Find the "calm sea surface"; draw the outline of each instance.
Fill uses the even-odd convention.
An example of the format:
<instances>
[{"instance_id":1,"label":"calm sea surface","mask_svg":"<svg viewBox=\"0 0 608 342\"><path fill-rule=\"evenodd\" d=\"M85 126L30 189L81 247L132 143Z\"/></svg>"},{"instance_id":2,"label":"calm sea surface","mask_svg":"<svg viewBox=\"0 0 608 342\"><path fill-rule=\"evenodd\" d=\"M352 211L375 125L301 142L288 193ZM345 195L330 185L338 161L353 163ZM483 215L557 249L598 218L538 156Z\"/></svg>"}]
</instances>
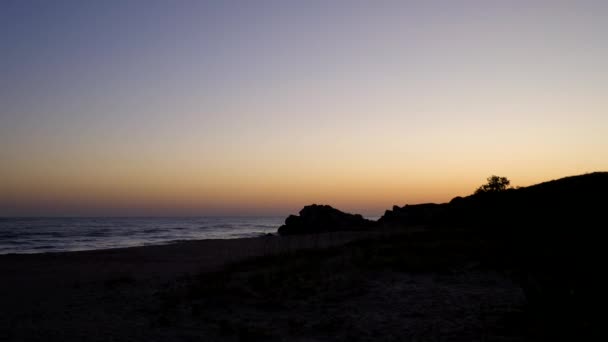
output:
<instances>
[{"instance_id":1,"label":"calm sea surface","mask_svg":"<svg viewBox=\"0 0 608 342\"><path fill-rule=\"evenodd\" d=\"M253 237L268 233L275 233L277 229L284 221L285 217L198 217L194 218L0 218L0 254L17 253L34 253L101 249L110 248L165 244L183 240L202 239L226 239L248 237Z\"/></svg>"}]
</instances>

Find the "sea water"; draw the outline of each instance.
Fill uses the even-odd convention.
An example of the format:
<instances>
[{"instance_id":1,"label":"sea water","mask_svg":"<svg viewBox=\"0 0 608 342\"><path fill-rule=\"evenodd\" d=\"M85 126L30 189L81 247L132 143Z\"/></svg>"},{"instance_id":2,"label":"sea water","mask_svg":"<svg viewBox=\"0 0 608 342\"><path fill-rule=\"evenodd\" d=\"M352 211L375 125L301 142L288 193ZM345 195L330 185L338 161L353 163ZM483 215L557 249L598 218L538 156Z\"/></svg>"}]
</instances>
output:
<instances>
[{"instance_id":1,"label":"sea water","mask_svg":"<svg viewBox=\"0 0 608 342\"><path fill-rule=\"evenodd\" d=\"M284 217L199 217L177 218L149 218L144 217L136 218L131 217L127 218L96 217L98 218L0 218L0 254L17 253L34 253L87 250L165 244L186 240L201 239L227 239L259 236L269 233L275 233L284 220Z\"/></svg>"}]
</instances>

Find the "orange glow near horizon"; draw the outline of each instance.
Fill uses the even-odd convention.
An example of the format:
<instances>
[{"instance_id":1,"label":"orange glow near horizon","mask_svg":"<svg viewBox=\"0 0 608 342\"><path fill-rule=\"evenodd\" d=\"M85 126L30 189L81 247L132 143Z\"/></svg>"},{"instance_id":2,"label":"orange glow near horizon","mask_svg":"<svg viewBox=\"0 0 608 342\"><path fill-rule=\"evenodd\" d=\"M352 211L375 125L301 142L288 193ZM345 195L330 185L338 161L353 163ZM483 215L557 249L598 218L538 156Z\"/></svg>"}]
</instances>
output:
<instances>
[{"instance_id":1,"label":"orange glow near horizon","mask_svg":"<svg viewBox=\"0 0 608 342\"><path fill-rule=\"evenodd\" d=\"M309 160L310 166L305 167L306 161L283 164L279 161L256 164L245 162L198 164L194 161L165 163L139 160L94 162L73 158L71 165L67 160L52 164L22 166L11 174L4 169L3 203L9 215L22 215L31 212L53 215L149 215L160 216L183 215L284 215L297 212L302 206L314 203L331 205L342 210L376 217L393 206L428 202L443 203L456 196L468 196L491 174L507 175L513 185L524 186L575 174L597 171L577 168L567 164L555 167L556 163L551 164L551 168L544 167L543 162L530 160L525 169L509 167L506 160L498 170L472 171L476 168L483 169L483 165L468 165L474 169L462 168L447 159L444 164L431 161L408 167L407 163L389 160L372 163L337 161L322 163Z\"/></svg>"}]
</instances>

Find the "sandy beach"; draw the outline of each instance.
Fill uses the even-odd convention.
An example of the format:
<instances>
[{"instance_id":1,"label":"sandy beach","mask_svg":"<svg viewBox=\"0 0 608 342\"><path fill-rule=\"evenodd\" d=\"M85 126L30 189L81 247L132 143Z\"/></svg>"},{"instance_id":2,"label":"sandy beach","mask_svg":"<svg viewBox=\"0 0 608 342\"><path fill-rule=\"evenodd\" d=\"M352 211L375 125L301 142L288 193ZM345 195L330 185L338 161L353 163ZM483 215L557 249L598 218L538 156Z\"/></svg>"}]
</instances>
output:
<instances>
[{"instance_id":1,"label":"sandy beach","mask_svg":"<svg viewBox=\"0 0 608 342\"><path fill-rule=\"evenodd\" d=\"M72 282L93 282L119 276L128 276L133 278L162 281L176 276L199 272L213 271L227 264L248 258L293 252L301 249L322 248L342 244L357 239L385 234L389 232L336 232L321 234L283 237L272 235L251 238L194 240L162 245L84 251L30 254L14 254L0 255L0 272L7 276L0 285L3 295L6 291L23 287L53 284L59 285Z\"/></svg>"},{"instance_id":2,"label":"sandy beach","mask_svg":"<svg viewBox=\"0 0 608 342\"><path fill-rule=\"evenodd\" d=\"M456 272L402 272L377 264L369 258L386 249L392 264L396 251L391 236L394 232L346 232L284 237L274 236L242 239L186 241L169 245L76 252L0 256L0 303L0 341L134 341L138 340L173 341L315 340L320 341L429 339L447 337L470 340L504 325L504 315L520 314L523 297L521 290L508 276L494 271L462 270ZM371 237L388 241L388 245L367 244ZM408 254L402 258L415 267L417 261Z\"/></svg>"},{"instance_id":3,"label":"sandy beach","mask_svg":"<svg viewBox=\"0 0 608 342\"><path fill-rule=\"evenodd\" d=\"M307 236L281 237L272 235L253 238L186 241L165 245L72 252L0 255L0 304L0 340L46 340L54 336L58 339L79 337L70 328L87 334L91 329L103 331L115 329L126 321L119 315L114 315L111 307L138 301L179 277L216 271L228 264L254 257L291 253L301 249L320 248L341 244L370 235L369 233L341 232ZM124 300L114 289L125 289L130 291L128 301ZM109 340L103 336L92 336L101 340Z\"/></svg>"}]
</instances>

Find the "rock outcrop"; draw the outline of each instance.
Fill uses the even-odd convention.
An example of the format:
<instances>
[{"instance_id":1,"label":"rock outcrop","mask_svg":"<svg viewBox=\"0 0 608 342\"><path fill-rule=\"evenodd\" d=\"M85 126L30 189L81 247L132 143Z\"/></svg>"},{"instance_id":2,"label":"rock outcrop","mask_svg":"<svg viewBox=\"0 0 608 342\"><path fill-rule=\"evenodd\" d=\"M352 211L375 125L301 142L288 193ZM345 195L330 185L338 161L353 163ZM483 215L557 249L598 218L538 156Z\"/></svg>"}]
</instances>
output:
<instances>
[{"instance_id":1,"label":"rock outcrop","mask_svg":"<svg viewBox=\"0 0 608 342\"><path fill-rule=\"evenodd\" d=\"M361 215L345 213L328 205L318 205L314 204L305 207L299 212L299 216L291 215L285 220L285 224L279 228L278 233L282 235L289 235L315 233L337 231L353 231L371 229L376 222L365 219Z\"/></svg>"},{"instance_id":2,"label":"rock outcrop","mask_svg":"<svg viewBox=\"0 0 608 342\"><path fill-rule=\"evenodd\" d=\"M404 226L425 225L436 221L444 215L446 211L446 204L424 203L426 204L406 205L402 207L397 206L393 206L392 210L386 210L385 214L378 220L378 223L383 226Z\"/></svg>"}]
</instances>

